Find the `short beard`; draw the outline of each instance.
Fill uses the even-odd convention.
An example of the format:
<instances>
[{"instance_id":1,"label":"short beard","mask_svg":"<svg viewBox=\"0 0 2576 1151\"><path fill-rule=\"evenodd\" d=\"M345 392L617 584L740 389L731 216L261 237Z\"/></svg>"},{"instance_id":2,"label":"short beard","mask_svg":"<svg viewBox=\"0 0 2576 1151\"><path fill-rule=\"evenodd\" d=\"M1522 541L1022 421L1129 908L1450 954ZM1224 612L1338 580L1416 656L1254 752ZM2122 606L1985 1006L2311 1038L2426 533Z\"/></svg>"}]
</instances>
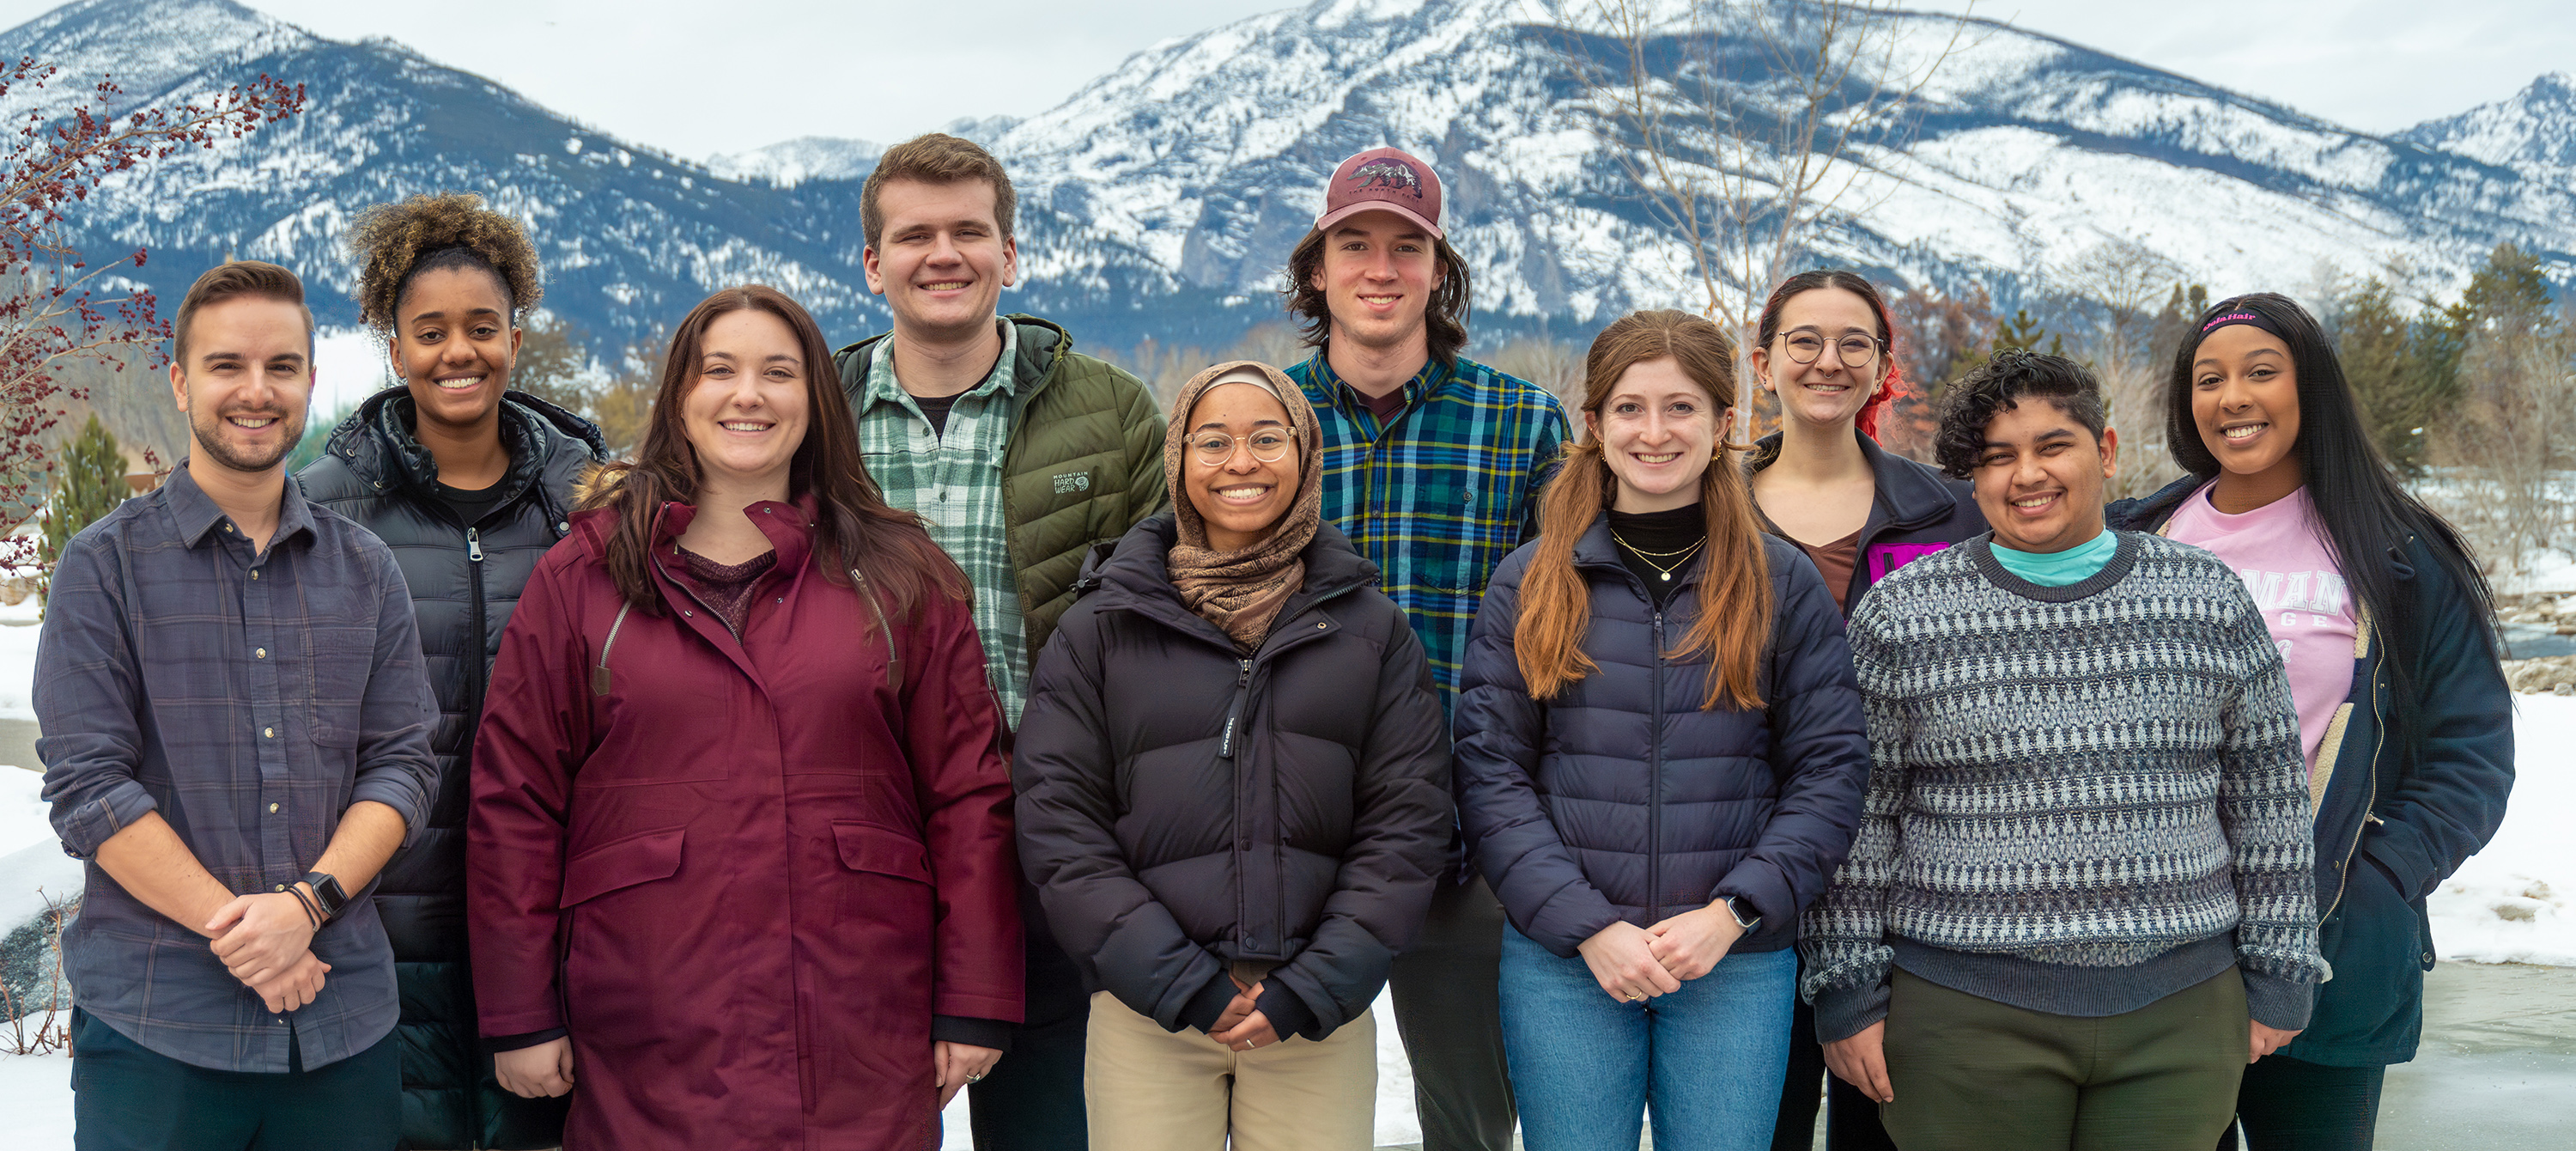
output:
<instances>
[{"instance_id":1,"label":"short beard","mask_svg":"<svg viewBox=\"0 0 2576 1151\"><path fill-rule=\"evenodd\" d=\"M196 449L228 469L247 474L261 473L276 467L298 447L306 429L300 423L283 439L274 452L262 458L238 454L227 445L220 433L226 424L220 415L191 411L191 423Z\"/></svg>"}]
</instances>

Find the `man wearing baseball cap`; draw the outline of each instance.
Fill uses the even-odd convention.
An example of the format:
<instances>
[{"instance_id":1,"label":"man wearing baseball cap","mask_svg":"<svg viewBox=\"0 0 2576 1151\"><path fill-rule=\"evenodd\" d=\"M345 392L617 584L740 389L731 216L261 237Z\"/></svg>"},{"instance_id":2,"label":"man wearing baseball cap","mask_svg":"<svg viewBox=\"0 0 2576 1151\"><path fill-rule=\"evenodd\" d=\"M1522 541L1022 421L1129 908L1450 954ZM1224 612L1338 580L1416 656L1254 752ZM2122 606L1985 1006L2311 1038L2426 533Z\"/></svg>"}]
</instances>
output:
<instances>
[{"instance_id":1,"label":"man wearing baseball cap","mask_svg":"<svg viewBox=\"0 0 2576 1151\"><path fill-rule=\"evenodd\" d=\"M1426 650L1445 710L1454 704L1460 655L1487 582L1507 553L1537 535L1539 490L1569 433L1563 408L1539 386L1463 358L1471 291L1467 267L1442 232L1442 182L1426 162L1395 148L1376 148L1343 160L1327 185L1322 214L1291 254L1285 295L1315 353L1286 373L1304 389L1323 430L1323 513L1380 569L1384 590L1407 614ZM1425 1151L1508 1151L1516 1118L1500 1035L1497 981L1503 913L1489 887L1455 850L1416 947L1395 960L1389 981L1399 1028L1411 1062Z\"/></svg>"}]
</instances>

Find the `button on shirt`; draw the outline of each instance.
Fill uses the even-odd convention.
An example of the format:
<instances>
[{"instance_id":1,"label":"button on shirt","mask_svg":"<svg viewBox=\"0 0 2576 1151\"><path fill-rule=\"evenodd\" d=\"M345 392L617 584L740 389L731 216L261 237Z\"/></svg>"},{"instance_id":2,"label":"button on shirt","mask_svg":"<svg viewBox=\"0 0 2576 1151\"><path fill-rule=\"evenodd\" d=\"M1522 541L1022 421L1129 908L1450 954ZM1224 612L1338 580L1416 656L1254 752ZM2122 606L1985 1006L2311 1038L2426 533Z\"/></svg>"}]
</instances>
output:
<instances>
[{"instance_id":1,"label":"button on shirt","mask_svg":"<svg viewBox=\"0 0 2576 1151\"><path fill-rule=\"evenodd\" d=\"M975 387L954 397L941 428L926 419L919 402L902 388L895 376L893 341L889 338L873 357L856 417L864 463L890 505L922 515L933 541L958 563L974 590L972 613L986 660L988 678L1002 704L1005 722L1016 729L1027 694L1029 660L1017 572L1009 553L1003 494L1003 464L1016 385L1017 325L1001 320L1002 350L990 374Z\"/></svg>"},{"instance_id":2,"label":"button on shirt","mask_svg":"<svg viewBox=\"0 0 2576 1151\"><path fill-rule=\"evenodd\" d=\"M362 890L313 937L311 952L332 968L317 999L299 1010L275 1015L210 952L209 939L142 904L94 862L100 844L154 810L217 881L236 894L282 891L314 868L349 805L366 799L389 805L416 831L437 779L428 736L436 714L424 672L412 603L391 552L378 538L285 487L276 534L261 555L181 467L161 489L130 500L74 539L57 568L37 654L34 696L51 821L69 855L90 861L82 910L62 938L65 971L83 1008L141 1046L191 1065L224 1071L286 1073L292 1034L306 1068L328 1065L374 1046L398 1019L392 953L372 899Z\"/></svg>"}]
</instances>

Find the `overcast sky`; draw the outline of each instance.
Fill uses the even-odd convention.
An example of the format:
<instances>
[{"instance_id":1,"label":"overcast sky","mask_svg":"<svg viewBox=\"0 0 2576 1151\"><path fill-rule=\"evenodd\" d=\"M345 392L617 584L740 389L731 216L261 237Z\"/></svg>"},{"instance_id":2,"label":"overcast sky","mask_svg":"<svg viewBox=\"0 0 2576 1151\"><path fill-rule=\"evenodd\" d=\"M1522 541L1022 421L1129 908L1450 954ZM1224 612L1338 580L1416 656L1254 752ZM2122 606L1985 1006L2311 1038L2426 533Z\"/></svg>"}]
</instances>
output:
<instances>
[{"instance_id":1,"label":"overcast sky","mask_svg":"<svg viewBox=\"0 0 2576 1151\"><path fill-rule=\"evenodd\" d=\"M850 136L889 142L964 116L1034 115L1151 43L1290 5L1274 0L918 0L730 0L718 6L634 0L446 0L432 4L358 4L343 0L252 0L252 6L334 39L389 36L442 63L488 76L556 110L621 136L696 159L806 135ZM2361 129L2386 132L2510 95L2543 71L2576 71L2576 3L2561 0L1989 0L1974 11L2275 101ZM13 25L55 6L47 0L0 0L0 24ZM1962 11L1966 0L1910 0L1921 8Z\"/></svg>"}]
</instances>

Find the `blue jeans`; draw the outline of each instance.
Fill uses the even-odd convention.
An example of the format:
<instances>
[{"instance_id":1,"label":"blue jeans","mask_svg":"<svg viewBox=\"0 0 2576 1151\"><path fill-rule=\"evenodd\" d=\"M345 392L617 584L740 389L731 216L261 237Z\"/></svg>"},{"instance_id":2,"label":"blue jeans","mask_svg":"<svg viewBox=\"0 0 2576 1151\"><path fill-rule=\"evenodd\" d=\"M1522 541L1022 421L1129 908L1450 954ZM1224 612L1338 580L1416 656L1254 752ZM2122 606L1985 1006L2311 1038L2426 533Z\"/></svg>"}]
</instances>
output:
<instances>
[{"instance_id":1,"label":"blue jeans","mask_svg":"<svg viewBox=\"0 0 2576 1151\"><path fill-rule=\"evenodd\" d=\"M1644 1114L1651 1113L1656 1151L1768 1151L1784 1077L1797 966L1793 951L1726 956L1709 974L1641 1004L1618 1002L1602 990L1581 958L1559 958L1507 925L1503 932L1500 989L1504 1040L1527 1151L1635 1151Z\"/></svg>"}]
</instances>

